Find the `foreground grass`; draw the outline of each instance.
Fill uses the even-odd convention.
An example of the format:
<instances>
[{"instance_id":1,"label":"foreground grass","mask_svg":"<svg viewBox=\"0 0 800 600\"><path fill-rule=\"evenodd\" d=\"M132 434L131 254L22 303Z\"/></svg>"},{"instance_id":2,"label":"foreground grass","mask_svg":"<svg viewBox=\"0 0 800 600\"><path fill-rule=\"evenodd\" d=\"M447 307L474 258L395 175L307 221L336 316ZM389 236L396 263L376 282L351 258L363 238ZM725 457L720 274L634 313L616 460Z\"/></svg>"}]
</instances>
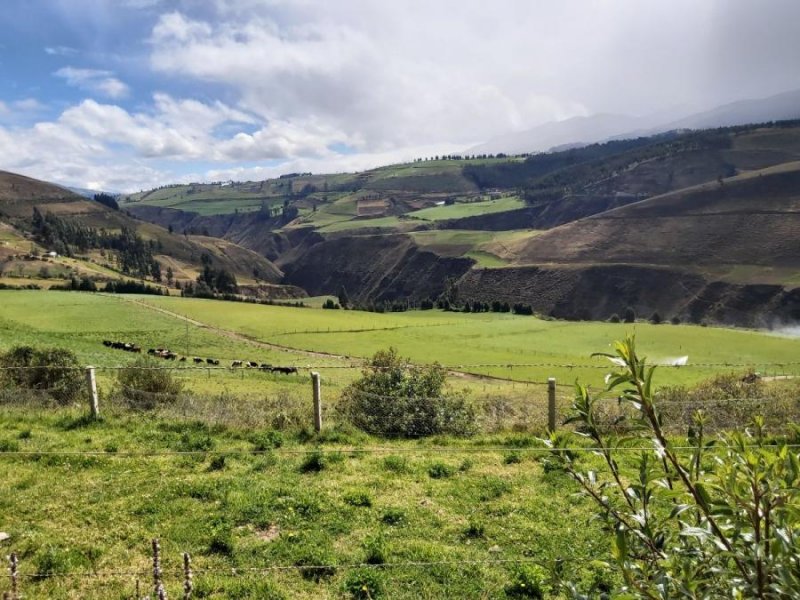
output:
<instances>
[{"instance_id":1,"label":"foreground grass","mask_svg":"<svg viewBox=\"0 0 800 600\"><path fill-rule=\"evenodd\" d=\"M137 578L148 585L149 539L161 538L167 592L178 598L181 551L193 554L197 598L349 598L346 582L362 571L351 566L367 563L390 565L371 567L387 598L501 598L516 563L501 561L533 560L552 565L555 559L576 560L574 575L587 580L604 574L604 569L586 558L607 558L608 548L587 503L574 495L575 487L562 472L546 472L537 460L539 441L527 435L485 436L470 440L437 439L427 442L384 442L356 434L330 432L318 438L208 425L198 422L120 415L95 423L70 410L52 411L6 408L0 413L2 456L4 482L0 496L0 529L11 534L2 550L19 552L22 573L44 576L22 579L27 597L70 598L130 598ZM333 565L329 570L301 570L302 565ZM439 564L391 567L407 562Z\"/></svg>"}]
</instances>

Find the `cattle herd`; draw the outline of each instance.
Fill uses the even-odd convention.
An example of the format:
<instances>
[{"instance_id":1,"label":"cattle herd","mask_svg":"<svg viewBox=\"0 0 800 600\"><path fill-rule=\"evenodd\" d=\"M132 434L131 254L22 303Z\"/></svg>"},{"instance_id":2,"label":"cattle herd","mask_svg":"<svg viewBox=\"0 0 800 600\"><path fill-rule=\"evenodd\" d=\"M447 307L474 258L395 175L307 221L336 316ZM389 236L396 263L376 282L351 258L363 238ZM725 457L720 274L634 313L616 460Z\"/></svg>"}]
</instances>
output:
<instances>
[{"instance_id":1,"label":"cattle herd","mask_svg":"<svg viewBox=\"0 0 800 600\"><path fill-rule=\"evenodd\" d=\"M297 367L275 366L268 364L253 361L235 360L231 363L230 368L247 368L288 375L298 373ZM152 348L147 350L148 355L168 360L183 362L187 361L187 356L180 356L168 349L162 348ZM116 349L139 354L142 353L142 348L133 343L116 341L104 340L103 345L109 348ZM213 366L219 366L221 362L217 359L209 358L193 357L192 362L196 364L205 364Z\"/></svg>"}]
</instances>

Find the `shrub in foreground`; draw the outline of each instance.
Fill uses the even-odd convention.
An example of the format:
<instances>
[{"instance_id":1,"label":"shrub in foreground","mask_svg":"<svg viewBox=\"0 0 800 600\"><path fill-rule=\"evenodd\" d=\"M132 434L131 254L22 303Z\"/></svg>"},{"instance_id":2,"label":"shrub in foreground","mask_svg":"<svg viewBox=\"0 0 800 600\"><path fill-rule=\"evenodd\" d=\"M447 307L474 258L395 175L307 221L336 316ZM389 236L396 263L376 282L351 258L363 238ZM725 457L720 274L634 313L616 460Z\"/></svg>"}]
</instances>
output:
<instances>
[{"instance_id":1,"label":"shrub in foreground","mask_svg":"<svg viewBox=\"0 0 800 600\"><path fill-rule=\"evenodd\" d=\"M174 402L183 389L183 384L175 378L170 370L163 367L163 363L158 362L151 358L142 356L129 366L119 370L117 378L121 395L128 405L134 408L149 410L164 404L168 404Z\"/></svg>"},{"instance_id":2,"label":"shrub in foreground","mask_svg":"<svg viewBox=\"0 0 800 600\"><path fill-rule=\"evenodd\" d=\"M84 374L75 354L69 350L58 348L35 348L27 346L17 346L0 356L0 383L6 386L44 392L59 404L65 405L78 401L85 392Z\"/></svg>"},{"instance_id":3,"label":"shrub in foreground","mask_svg":"<svg viewBox=\"0 0 800 600\"><path fill-rule=\"evenodd\" d=\"M353 425L369 433L393 437L420 437L439 434L469 435L475 431L476 413L464 397L445 390L446 370L439 364L423 366L412 365L408 360L400 358L396 350L391 348L376 353L365 368L361 377L344 390L339 408Z\"/></svg>"},{"instance_id":4,"label":"shrub in foreground","mask_svg":"<svg viewBox=\"0 0 800 600\"><path fill-rule=\"evenodd\" d=\"M584 470L566 448L575 443L564 436L551 436L552 460L563 468L598 507L598 516L607 522L613 558L625 584L618 597L657 598L744 598L777 599L800 597L800 546L797 542L797 516L800 512L800 456L796 448L779 439L766 439L762 417L754 417L750 430L736 431L709 441L706 428L707 415L701 410L695 412L686 440L675 442L664 433L662 416L653 389L654 368L636 354L633 337L615 344L615 355L606 355L619 367L607 377L607 389L595 395L586 386L577 385L571 418L604 461L603 472ZM642 450L631 458L635 461L634 477L624 477L619 468L622 452L598 424L598 409L608 394L631 407ZM575 598L576 585L567 582L564 592ZM628 449L635 442L627 440Z\"/></svg>"}]
</instances>

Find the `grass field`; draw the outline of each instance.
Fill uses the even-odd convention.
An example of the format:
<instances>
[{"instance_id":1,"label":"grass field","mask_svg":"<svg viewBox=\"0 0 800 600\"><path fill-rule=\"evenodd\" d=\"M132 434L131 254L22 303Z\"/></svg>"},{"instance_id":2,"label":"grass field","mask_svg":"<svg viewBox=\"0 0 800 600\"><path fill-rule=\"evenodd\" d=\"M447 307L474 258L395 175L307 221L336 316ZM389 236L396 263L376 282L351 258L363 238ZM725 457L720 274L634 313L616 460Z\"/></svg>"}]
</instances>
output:
<instances>
[{"instance_id":1,"label":"grass field","mask_svg":"<svg viewBox=\"0 0 800 600\"><path fill-rule=\"evenodd\" d=\"M0 291L0 345L6 348L15 343L64 345L75 350L83 362L109 367L131 357L102 347L102 339L122 339L147 347L168 347L188 356L212 357L225 362L242 359L278 364L304 364L340 366L371 355L377 350L393 346L417 363L438 362L458 370L519 381L543 381L549 376L570 384L577 378L588 383L601 383L606 363L589 357L593 352L607 351L611 342L635 332L642 352L656 362L688 354L689 367L666 369L671 383L693 382L731 367L701 366L707 363L751 364L757 370L769 373L794 372L797 366L776 367L763 365L794 362L800 354L800 340L752 331L682 325L623 324L546 321L531 317L492 313L470 314L452 313L435 310L388 314L255 305L173 297L92 295L79 293ZM327 353L351 358L322 357L298 354L290 350ZM330 378L346 378L341 369L333 369ZM276 344L287 350L264 347L258 343ZM524 363L538 366L505 366Z\"/></svg>"},{"instance_id":2,"label":"grass field","mask_svg":"<svg viewBox=\"0 0 800 600\"><path fill-rule=\"evenodd\" d=\"M475 202L456 203L448 206L439 206L423 209L409 213L409 217L430 221L446 220L513 210L519 208L523 208L525 205L521 199L513 196L509 196L495 200L490 200Z\"/></svg>"},{"instance_id":3,"label":"grass field","mask_svg":"<svg viewBox=\"0 0 800 600\"><path fill-rule=\"evenodd\" d=\"M612 586L619 582L603 561L610 561L610 543L590 504L563 471L546 467L538 429L481 433L469 438L438 437L405 441L376 439L331 419L320 434L311 433L307 422L277 432L278 414L299 397L303 414L310 413L308 377L284 377L243 370L174 370L192 390L203 393L150 413L136 413L113 401L113 370L100 369L102 420L87 420L85 407L57 408L3 392L0 404L0 530L10 534L0 549L20 556L21 593L30 598L130 598L139 578L144 593L150 590L149 539L161 538L165 585L170 597L181 597L181 552L192 553L196 597L254 599L371 599L505 598L519 568L539 568L546 587L555 583L556 561L564 559L563 574L584 585L601 580ZM285 364L313 363L323 374L323 399L332 398L359 370L340 368L391 344L417 362L440 361L446 365L533 362L540 367L464 367L463 370L533 381L554 375L566 384L578 378L600 385L605 368L590 352L608 350L610 342L635 329L641 352L659 360L687 353L691 362L790 362L799 354L800 340L747 331L695 327L556 322L506 314L467 314L424 311L390 314L263 306L192 299L34 291L0 291L0 351L18 343L74 349L82 363L114 368L134 356L102 346L102 339L132 341L145 347L166 346L182 354ZM509 397L529 412L538 410L529 385L453 375L450 383L493 398L492 410L510 410ZM730 367L662 369L656 383L692 382ZM579 452L582 469L598 468L600 459L591 452ZM635 477L631 452L619 457L623 477ZM302 349L347 355L351 358L304 354Z\"/></svg>"},{"instance_id":4,"label":"grass field","mask_svg":"<svg viewBox=\"0 0 800 600\"><path fill-rule=\"evenodd\" d=\"M130 598L138 578L150 590L150 538L161 538L163 576L170 597L181 597L181 552L192 553L197 598L301 599L366 598L502 598L519 560L552 566L559 557L570 561L570 575L578 580L614 579L598 561L608 558L608 548L586 500L574 497L575 487L564 473L546 473L537 461L539 444L530 436L483 437L469 442L439 439L435 443L383 442L348 433L310 443L264 431L211 427L194 422L119 416L95 423L83 421L77 412L4 409L0 415L4 486L0 492L0 525L11 537L3 546L19 553L21 573L41 576L21 578L21 593L30 598ZM326 569L307 569L303 565L326 565ZM281 448L264 451L282 439ZM369 597L360 588L367 583Z\"/></svg>"}]
</instances>

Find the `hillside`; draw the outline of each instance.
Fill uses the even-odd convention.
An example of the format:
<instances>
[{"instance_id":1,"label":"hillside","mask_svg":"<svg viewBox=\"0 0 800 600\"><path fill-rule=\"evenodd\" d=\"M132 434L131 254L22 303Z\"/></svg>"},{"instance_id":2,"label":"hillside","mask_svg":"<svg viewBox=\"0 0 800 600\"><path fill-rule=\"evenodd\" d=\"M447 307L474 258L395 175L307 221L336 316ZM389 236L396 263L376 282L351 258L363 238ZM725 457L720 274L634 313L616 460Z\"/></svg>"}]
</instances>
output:
<instances>
[{"instance_id":1,"label":"hillside","mask_svg":"<svg viewBox=\"0 0 800 600\"><path fill-rule=\"evenodd\" d=\"M130 230L152 246L154 257L160 264L164 272L171 267L177 281L195 279L202 268L202 256L207 256L213 268L229 270L245 283L252 282L256 271L261 281L275 284L280 281L282 274L273 263L257 253L226 240L211 237L173 233L157 225L141 221L122 211L114 210L57 186L8 172L0 172L0 219L6 239L0 251L5 257L20 257L33 251L41 255L52 250L38 243L33 234L33 220L34 208L44 215L54 215L63 223L108 234ZM48 268L57 279L68 263L74 263L77 273L105 279L114 279L122 276L111 254L96 248L90 248L71 259L63 257L51 258ZM20 270L20 274L31 275L26 271Z\"/></svg>"},{"instance_id":2,"label":"hillside","mask_svg":"<svg viewBox=\"0 0 800 600\"><path fill-rule=\"evenodd\" d=\"M706 183L631 204L563 225L534 238L522 248L512 262L517 265L535 263L630 263L668 265L704 268L718 266L757 266L793 270L789 275L800 282L800 162L794 162L717 181Z\"/></svg>"},{"instance_id":3,"label":"hillside","mask_svg":"<svg viewBox=\"0 0 800 600\"><path fill-rule=\"evenodd\" d=\"M302 287L313 294L337 294L343 285L359 304L437 298L451 281L462 300L525 302L541 313L568 318L604 319L631 306L642 316L658 312L670 317L745 325L768 324L774 315L791 320L796 311L794 289L800 282L797 211L800 150L800 123L792 121L694 131L678 131L569 148L556 152L515 157L440 157L343 176L297 174L263 182L200 185L164 188L129 198L124 206L136 216L191 236L213 236L253 250L275 262L285 272L283 282ZM248 210L241 196L249 192L251 204L263 192L258 209ZM203 210L187 211L204 194L212 196Z\"/></svg>"}]
</instances>

